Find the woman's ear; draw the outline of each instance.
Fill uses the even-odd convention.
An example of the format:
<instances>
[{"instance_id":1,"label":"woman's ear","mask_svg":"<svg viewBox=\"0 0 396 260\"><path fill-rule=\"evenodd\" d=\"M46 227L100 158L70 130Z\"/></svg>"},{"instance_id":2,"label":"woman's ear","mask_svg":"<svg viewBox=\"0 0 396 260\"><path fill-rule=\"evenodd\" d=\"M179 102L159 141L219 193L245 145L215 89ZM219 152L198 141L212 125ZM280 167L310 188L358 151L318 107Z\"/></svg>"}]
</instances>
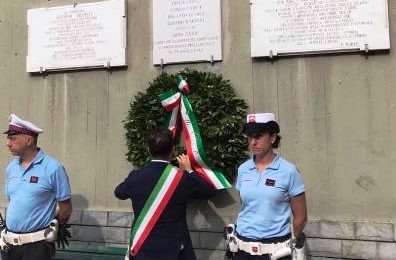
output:
<instances>
[{"instance_id":1,"label":"woman's ear","mask_svg":"<svg viewBox=\"0 0 396 260\"><path fill-rule=\"evenodd\" d=\"M271 143L274 144L276 142L277 134L275 133L271 135Z\"/></svg>"}]
</instances>

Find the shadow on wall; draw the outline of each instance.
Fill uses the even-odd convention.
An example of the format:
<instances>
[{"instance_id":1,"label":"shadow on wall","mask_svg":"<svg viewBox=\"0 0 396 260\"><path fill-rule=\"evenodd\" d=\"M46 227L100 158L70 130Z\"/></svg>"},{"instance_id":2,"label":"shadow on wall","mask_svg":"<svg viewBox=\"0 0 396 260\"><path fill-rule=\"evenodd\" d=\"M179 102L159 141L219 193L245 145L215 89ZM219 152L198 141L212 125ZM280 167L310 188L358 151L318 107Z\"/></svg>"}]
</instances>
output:
<instances>
[{"instance_id":1,"label":"shadow on wall","mask_svg":"<svg viewBox=\"0 0 396 260\"><path fill-rule=\"evenodd\" d=\"M85 197L81 195L77 194L73 194L72 197L73 208L81 211L87 209L89 205L89 203Z\"/></svg>"},{"instance_id":2,"label":"shadow on wall","mask_svg":"<svg viewBox=\"0 0 396 260\"><path fill-rule=\"evenodd\" d=\"M198 259L202 260L217 259L224 259L225 241L223 237L223 228L229 223L234 222L236 212L230 212L229 215L221 213L222 217L217 213L215 209L227 208L236 202L227 190L221 190L209 201L205 201L199 200L191 202L188 207L187 220L194 248Z\"/></svg>"},{"instance_id":3,"label":"shadow on wall","mask_svg":"<svg viewBox=\"0 0 396 260\"><path fill-rule=\"evenodd\" d=\"M102 231L102 228L107 226L107 212L93 211L87 211L89 204L87 200L84 196L77 194L73 194L72 197L73 208L73 212L69 222L72 226L72 243L78 243L82 245L88 245L94 242L105 243L105 238Z\"/></svg>"}]
</instances>

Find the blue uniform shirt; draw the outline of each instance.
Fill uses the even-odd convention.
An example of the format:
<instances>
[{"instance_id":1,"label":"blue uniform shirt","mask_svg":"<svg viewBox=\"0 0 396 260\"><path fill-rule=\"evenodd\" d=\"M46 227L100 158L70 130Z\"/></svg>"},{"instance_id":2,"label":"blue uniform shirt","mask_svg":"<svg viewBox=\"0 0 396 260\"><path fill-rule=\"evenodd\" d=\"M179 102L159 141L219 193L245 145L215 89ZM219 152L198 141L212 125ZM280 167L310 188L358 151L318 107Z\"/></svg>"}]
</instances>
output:
<instances>
[{"instance_id":1,"label":"blue uniform shirt","mask_svg":"<svg viewBox=\"0 0 396 260\"><path fill-rule=\"evenodd\" d=\"M7 214L6 221L8 229L15 232L29 232L39 230L48 227L50 223L54 218L56 205L57 201L64 201L71 198L68 178L63 167L59 162L47 155L40 149L36 157L28 168L24 169L21 164L19 156L6 167L5 193L9 200L9 205L7 209Z\"/></svg>"},{"instance_id":2,"label":"blue uniform shirt","mask_svg":"<svg viewBox=\"0 0 396 260\"><path fill-rule=\"evenodd\" d=\"M271 164L261 173L257 170L253 159L248 160L239 167L236 188L240 193L242 207L237 219L237 233L243 236L254 239L259 239L283 236L290 234L291 230L290 224L291 210L289 202L289 198L300 194L305 191L304 185L301 177L295 166L279 156L277 156Z\"/></svg>"}]
</instances>

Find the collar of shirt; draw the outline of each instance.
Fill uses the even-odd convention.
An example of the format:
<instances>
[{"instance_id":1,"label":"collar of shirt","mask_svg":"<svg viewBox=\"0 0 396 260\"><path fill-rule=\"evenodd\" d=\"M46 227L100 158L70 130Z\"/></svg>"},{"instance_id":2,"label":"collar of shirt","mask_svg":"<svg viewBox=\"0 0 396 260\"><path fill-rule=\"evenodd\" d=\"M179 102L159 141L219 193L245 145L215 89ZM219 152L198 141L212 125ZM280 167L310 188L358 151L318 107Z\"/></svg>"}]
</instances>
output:
<instances>
[{"instance_id":1,"label":"collar of shirt","mask_svg":"<svg viewBox=\"0 0 396 260\"><path fill-rule=\"evenodd\" d=\"M280 163L280 156L277 154L274 160L268 165L266 169L272 169L276 170L279 169ZM253 157L249 160L249 164L248 166L249 170L253 170L256 169L256 166L254 162L254 157Z\"/></svg>"},{"instance_id":2,"label":"collar of shirt","mask_svg":"<svg viewBox=\"0 0 396 260\"><path fill-rule=\"evenodd\" d=\"M32 160L31 164L36 164L40 163L43 159L45 155L45 152L40 148L38 148L38 153L37 153L35 158ZM20 164L22 163L19 156L18 158L17 156L16 161L19 165Z\"/></svg>"},{"instance_id":3,"label":"collar of shirt","mask_svg":"<svg viewBox=\"0 0 396 260\"><path fill-rule=\"evenodd\" d=\"M157 162L170 163L169 161L165 160L154 159L150 161L153 162Z\"/></svg>"}]
</instances>

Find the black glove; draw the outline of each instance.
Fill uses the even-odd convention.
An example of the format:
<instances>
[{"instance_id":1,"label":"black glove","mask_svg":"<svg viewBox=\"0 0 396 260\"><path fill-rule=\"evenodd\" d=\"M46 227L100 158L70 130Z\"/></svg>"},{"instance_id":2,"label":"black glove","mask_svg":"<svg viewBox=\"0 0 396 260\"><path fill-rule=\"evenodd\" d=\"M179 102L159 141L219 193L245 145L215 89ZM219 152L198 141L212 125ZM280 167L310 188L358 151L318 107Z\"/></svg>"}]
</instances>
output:
<instances>
[{"instance_id":1,"label":"black glove","mask_svg":"<svg viewBox=\"0 0 396 260\"><path fill-rule=\"evenodd\" d=\"M296 248L300 249L300 248L304 247L305 242L306 238L305 234L303 233L301 233L299 237L296 238L295 247Z\"/></svg>"},{"instance_id":2,"label":"black glove","mask_svg":"<svg viewBox=\"0 0 396 260\"><path fill-rule=\"evenodd\" d=\"M59 226L59 230L58 230L56 243L58 248L62 247L62 249L65 249L66 246L69 246L69 241L67 241L71 238L71 234L69 230L67 229L71 228L71 225L66 223L67 224L60 224Z\"/></svg>"},{"instance_id":3,"label":"black glove","mask_svg":"<svg viewBox=\"0 0 396 260\"><path fill-rule=\"evenodd\" d=\"M4 229L6 228L6 223L4 219L3 218L2 214L0 212L0 232Z\"/></svg>"}]
</instances>

